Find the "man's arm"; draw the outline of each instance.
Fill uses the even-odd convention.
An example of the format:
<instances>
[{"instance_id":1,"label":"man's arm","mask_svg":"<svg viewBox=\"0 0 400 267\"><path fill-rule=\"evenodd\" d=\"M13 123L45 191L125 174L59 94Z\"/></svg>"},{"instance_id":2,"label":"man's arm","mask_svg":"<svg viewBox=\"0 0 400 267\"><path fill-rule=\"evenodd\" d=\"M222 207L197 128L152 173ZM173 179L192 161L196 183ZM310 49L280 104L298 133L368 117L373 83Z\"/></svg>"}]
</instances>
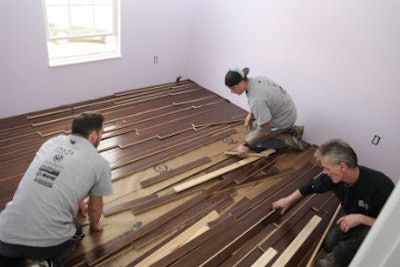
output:
<instances>
[{"instance_id":1,"label":"man's arm","mask_svg":"<svg viewBox=\"0 0 400 267\"><path fill-rule=\"evenodd\" d=\"M101 221L101 217L103 210L103 197L101 196L95 196L91 195L90 197L89 195L88 208L88 212L89 220L92 232L93 231L101 231L103 228Z\"/></svg>"},{"instance_id":2,"label":"man's arm","mask_svg":"<svg viewBox=\"0 0 400 267\"><path fill-rule=\"evenodd\" d=\"M267 122L259 127L254 131L252 136L249 139L245 140L250 146L255 146L261 141L268 135L270 134L272 127L271 123L269 122Z\"/></svg>"},{"instance_id":3,"label":"man's arm","mask_svg":"<svg viewBox=\"0 0 400 267\"><path fill-rule=\"evenodd\" d=\"M250 131L251 130L252 130L253 121L254 119L254 115L252 111L250 111L246 117L245 120L245 128Z\"/></svg>"},{"instance_id":4,"label":"man's arm","mask_svg":"<svg viewBox=\"0 0 400 267\"><path fill-rule=\"evenodd\" d=\"M270 122L268 122L259 127L254 131L252 136L248 139L244 140L243 144L240 144L236 149L237 152L239 152L240 156L244 158L247 157L247 154L249 150L249 147L257 145L259 141L263 140L271 131L272 127Z\"/></svg>"},{"instance_id":5,"label":"man's arm","mask_svg":"<svg viewBox=\"0 0 400 267\"><path fill-rule=\"evenodd\" d=\"M293 205L303 198L303 196L300 191L299 189L298 189L288 196L280 199L272 203L272 208L275 209L281 209L281 215L282 215Z\"/></svg>"}]
</instances>

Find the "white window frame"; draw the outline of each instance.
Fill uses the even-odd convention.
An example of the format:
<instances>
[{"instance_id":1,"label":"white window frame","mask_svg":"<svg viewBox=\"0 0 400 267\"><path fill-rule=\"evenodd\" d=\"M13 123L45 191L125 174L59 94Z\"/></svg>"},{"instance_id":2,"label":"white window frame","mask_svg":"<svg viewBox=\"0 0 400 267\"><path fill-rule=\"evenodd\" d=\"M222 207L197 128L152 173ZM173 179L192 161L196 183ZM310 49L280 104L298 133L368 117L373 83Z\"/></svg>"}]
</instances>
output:
<instances>
[{"instance_id":1,"label":"white window frame","mask_svg":"<svg viewBox=\"0 0 400 267\"><path fill-rule=\"evenodd\" d=\"M117 58L121 57L120 44L120 0L109 0L112 4L112 25L108 25L110 30L96 30L95 19L96 15L95 11L95 7L105 1L103 0L82 0L83 4L76 0L60 0L58 4L56 0L42 0L45 27L46 33L49 62L49 67L89 62ZM81 8L79 7L91 8L92 12L86 17L92 20L92 27L85 27L84 30L78 28L79 25L74 25L73 19L71 19L72 8ZM67 24L62 27L55 26L49 19L48 13L47 6L52 6L55 1L58 8L65 8L64 14L68 14ZM59 32L64 32L63 27L68 30L65 31L63 36L56 36L54 28Z\"/></svg>"}]
</instances>

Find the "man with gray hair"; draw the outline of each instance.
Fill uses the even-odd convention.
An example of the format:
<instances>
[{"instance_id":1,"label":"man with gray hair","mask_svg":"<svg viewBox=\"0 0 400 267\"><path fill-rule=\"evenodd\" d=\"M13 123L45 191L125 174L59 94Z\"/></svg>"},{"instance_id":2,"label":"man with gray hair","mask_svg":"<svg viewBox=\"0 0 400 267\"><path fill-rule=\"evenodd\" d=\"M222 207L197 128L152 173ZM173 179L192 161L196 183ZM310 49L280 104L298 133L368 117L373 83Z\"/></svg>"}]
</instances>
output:
<instances>
[{"instance_id":1,"label":"man with gray hair","mask_svg":"<svg viewBox=\"0 0 400 267\"><path fill-rule=\"evenodd\" d=\"M323 168L323 174L305 184L288 196L273 202L272 209L281 209L281 215L285 212L293 205L302 198L313 193L323 193L332 190L341 202L341 208L336 221L331 227L324 240L323 247L327 254L315 264L318 266L347 266L351 261L366 236L391 193L394 187L392 180L382 173L366 167L358 165L357 156L353 149L345 142L339 139L334 139L323 144L317 149L314 155L320 162Z\"/></svg>"}]
</instances>

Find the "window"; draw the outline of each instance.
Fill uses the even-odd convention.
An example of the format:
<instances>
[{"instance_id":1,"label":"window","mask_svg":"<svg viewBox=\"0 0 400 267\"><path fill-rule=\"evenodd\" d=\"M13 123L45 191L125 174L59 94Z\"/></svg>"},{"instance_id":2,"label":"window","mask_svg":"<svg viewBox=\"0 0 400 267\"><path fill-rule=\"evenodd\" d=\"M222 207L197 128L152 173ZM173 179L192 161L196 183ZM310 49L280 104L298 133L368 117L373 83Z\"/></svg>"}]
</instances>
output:
<instances>
[{"instance_id":1,"label":"window","mask_svg":"<svg viewBox=\"0 0 400 267\"><path fill-rule=\"evenodd\" d=\"M45 25L47 36L47 43L50 66L55 66L99 60L120 57L119 18L119 0L43 0L44 6Z\"/></svg>"}]
</instances>

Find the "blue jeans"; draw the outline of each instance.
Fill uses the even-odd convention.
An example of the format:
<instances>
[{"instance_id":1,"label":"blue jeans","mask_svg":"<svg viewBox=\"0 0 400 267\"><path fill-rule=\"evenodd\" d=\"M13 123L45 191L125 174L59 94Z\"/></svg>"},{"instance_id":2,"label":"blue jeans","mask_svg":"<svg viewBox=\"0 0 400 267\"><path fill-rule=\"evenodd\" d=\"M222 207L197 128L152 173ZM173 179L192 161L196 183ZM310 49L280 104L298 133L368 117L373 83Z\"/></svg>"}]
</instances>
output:
<instances>
[{"instance_id":1,"label":"blue jeans","mask_svg":"<svg viewBox=\"0 0 400 267\"><path fill-rule=\"evenodd\" d=\"M253 150L259 152L263 151L267 149L274 149L278 150L287 147L287 145L284 140L275 137L283 133L290 133L292 126L289 126L291 127L280 129L275 128L271 130L271 131L267 136L256 145L249 147ZM253 123L253 130L247 135L245 139L251 139L254 134L254 133L259 126L255 123Z\"/></svg>"},{"instance_id":2,"label":"blue jeans","mask_svg":"<svg viewBox=\"0 0 400 267\"><path fill-rule=\"evenodd\" d=\"M84 235L82 232L81 226L77 220L75 220L74 223L77 229L76 234L70 239L60 244L55 246L45 247L37 247L4 243L5 242L0 241L0 266L19 266L24 259L37 260L37 261L44 260L52 260L55 267L56 266L64 266L64 262L65 258L69 256L80 242L83 239Z\"/></svg>"}]
</instances>

